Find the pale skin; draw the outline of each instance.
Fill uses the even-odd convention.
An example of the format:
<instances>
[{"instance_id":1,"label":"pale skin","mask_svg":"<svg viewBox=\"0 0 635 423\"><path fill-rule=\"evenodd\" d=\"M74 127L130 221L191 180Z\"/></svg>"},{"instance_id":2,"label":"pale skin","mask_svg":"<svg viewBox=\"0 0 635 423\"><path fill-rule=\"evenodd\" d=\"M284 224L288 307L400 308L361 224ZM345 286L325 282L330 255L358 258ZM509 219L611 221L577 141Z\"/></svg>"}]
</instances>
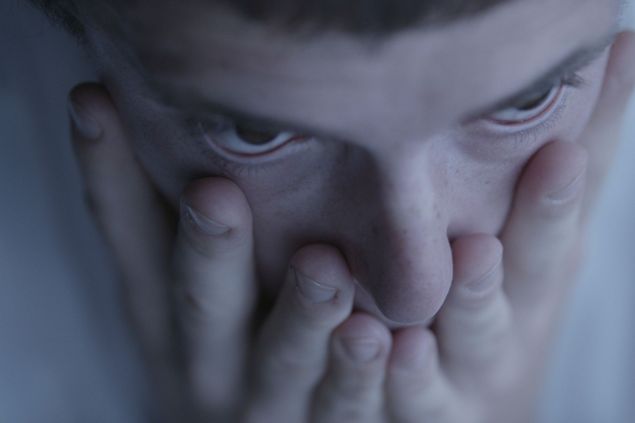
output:
<instances>
[{"instance_id":1,"label":"pale skin","mask_svg":"<svg viewBox=\"0 0 635 423\"><path fill-rule=\"evenodd\" d=\"M181 325L188 354L189 383L197 406L208 416L237 415L248 422L507 422L527 418L553 331L557 328L558 313L575 276L583 248L584 223L609 163L617 137L616 129L633 84L634 44L632 34L622 35L610 52L608 50L585 71L597 82L589 82L588 109L579 108L572 121L583 121L580 128L572 124L543 136L545 138L525 151L509 151L503 155L514 164L495 167L504 177L493 185L516 187L513 196L490 197L499 211L475 210L474 223L457 212L467 203L442 202L442 228L448 234L447 258L430 246L426 236L408 236L396 243L394 223L428 229L425 235L440 229L425 223L425 203L433 200L415 191L410 179L439 192L429 173L418 173L407 156L420 161L433 154L446 161L456 160L455 167L474 167L474 163L445 158L453 139L445 135L434 142L440 128L450 125L472 109L458 109L476 97L475 109L497 99L498 91L530 79L542 66L520 66L516 77L460 101L450 97L430 108L427 119L404 121L417 122L411 127L402 124L388 131L384 126L355 135L363 119L366 127L377 120L372 113L385 115L386 110L366 110L368 117L318 113L333 108L316 100L316 95L304 97L308 109L288 107L286 119L305 122L309 126L327 126L373 156L381 186L400 187L381 197L377 210L388 210L380 236L398 262L411 267L383 267L384 280L365 281L363 261L333 241L329 232L322 243L311 242L296 251L281 282L270 282L278 270L260 274L264 257L276 264L279 260L254 240L262 239L269 229L265 201L255 193L258 181L234 175L228 178L209 177L192 182L181 197L183 207L176 242L173 244L164 211L158 205L155 185L172 201L180 181L170 182L155 169L170 156L148 163L158 157L153 152L138 153L148 173L137 162L131 147L144 144L122 113L135 108L96 85L82 85L72 95L100 129L91 131L88 124L75 124L75 142L95 214L119 262L128 293L129 307L156 374L173 381L179 371L167 372L165 361L173 341L166 329L165 316L168 316L158 286L176 286ZM281 286L273 311L258 317L254 337L249 328L254 317L255 287ZM574 22L560 37L572 47L587 41L588 31L575 32L587 21ZM229 103L241 101L241 108L254 113L257 101L235 91L215 94ZM197 225L188 207L226 228ZM280 91L288 96L282 105L301 101L296 90ZM420 133L428 147L419 151L412 139ZM320 285L299 284L295 274L305 275ZM403 117L415 104L392 107ZM352 360L346 351L361 350L362 361ZM244 87L235 81L219 82L218 87ZM388 144L384 140L392 134L406 141ZM204 81L191 77L186 81L203 89ZM547 63L561 52L552 51L543 55ZM467 200L459 187L451 198ZM610 30L599 22L596 37ZM353 237L364 225L353 226L347 232ZM389 57L398 59L400 49L389 50ZM318 100L333 101L333 96L317 96ZM282 196L282 202L305 197ZM424 210L421 214L407 212L414 207ZM266 93L270 80L260 88ZM455 92L474 92L474 87ZM488 195L482 186L477 194ZM114 91L122 86L111 82Z\"/></svg>"}]
</instances>

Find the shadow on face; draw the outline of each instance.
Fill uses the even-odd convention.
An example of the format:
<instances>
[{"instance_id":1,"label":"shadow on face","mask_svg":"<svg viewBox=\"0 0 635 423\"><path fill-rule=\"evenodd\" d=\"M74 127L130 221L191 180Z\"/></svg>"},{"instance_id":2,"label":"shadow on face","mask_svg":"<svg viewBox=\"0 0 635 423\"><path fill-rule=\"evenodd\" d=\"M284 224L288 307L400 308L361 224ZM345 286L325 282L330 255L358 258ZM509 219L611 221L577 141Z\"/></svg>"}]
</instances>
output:
<instances>
[{"instance_id":1,"label":"shadow on face","mask_svg":"<svg viewBox=\"0 0 635 423\"><path fill-rule=\"evenodd\" d=\"M540 147L555 139L574 142L587 121L600 89L610 36L616 29L617 1L512 1L482 13L438 26L419 25L371 40L332 30L301 37L265 24L249 21L220 6L201 2L186 2L173 9L144 1L122 12L116 29L90 31L87 37L108 86L130 128L139 157L159 187L175 205L186 183L201 176L222 175L236 182L246 194L254 215L257 259L267 293L277 292L291 255L306 243L327 242L341 248L359 285L357 306L393 323L406 324L429 321L440 308L452 281L451 241L462 234L499 233L513 199L514 186L526 162Z\"/></svg>"}]
</instances>

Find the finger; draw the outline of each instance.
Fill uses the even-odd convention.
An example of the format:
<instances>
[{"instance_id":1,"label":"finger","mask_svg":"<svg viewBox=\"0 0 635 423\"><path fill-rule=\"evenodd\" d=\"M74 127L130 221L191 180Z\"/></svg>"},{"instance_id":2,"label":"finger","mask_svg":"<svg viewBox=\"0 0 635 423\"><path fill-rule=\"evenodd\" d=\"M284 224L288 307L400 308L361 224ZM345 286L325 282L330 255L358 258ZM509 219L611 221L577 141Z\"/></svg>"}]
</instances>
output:
<instances>
[{"instance_id":1,"label":"finger","mask_svg":"<svg viewBox=\"0 0 635 423\"><path fill-rule=\"evenodd\" d=\"M435 337L427 328L413 327L400 330L394 335L392 350L389 361L386 385L388 408L392 422L399 423L413 423L428 422L443 423L468 421L459 412L468 408L464 400L459 402L455 393L440 369L439 358Z\"/></svg>"},{"instance_id":2,"label":"finger","mask_svg":"<svg viewBox=\"0 0 635 423\"><path fill-rule=\"evenodd\" d=\"M136 160L129 144L126 133L108 93L100 84L84 83L73 89L70 95L69 108L72 121L72 139L85 185L87 199L99 226L111 249L125 283L123 287L128 311L148 353L161 357L168 348L168 291L165 262L169 254L169 233L168 216L164 205Z\"/></svg>"},{"instance_id":3,"label":"finger","mask_svg":"<svg viewBox=\"0 0 635 423\"><path fill-rule=\"evenodd\" d=\"M579 217L585 182L587 155L582 147L572 143L554 142L542 148L534 157L525 170L518 185L511 214L500 238L504 246L505 292L515 313L528 313L547 321L553 317L544 311L561 303L562 299L574 277L580 254L580 230Z\"/></svg>"},{"instance_id":4,"label":"finger","mask_svg":"<svg viewBox=\"0 0 635 423\"><path fill-rule=\"evenodd\" d=\"M354 285L347 264L338 249L325 245L311 245L300 250L293 256L284 287L276 304L259 337L258 352L250 408L251 421L276 422L298 422L305 421L312 391L324 373L327 362L329 341L332 331L350 315L353 301Z\"/></svg>"},{"instance_id":5,"label":"finger","mask_svg":"<svg viewBox=\"0 0 635 423\"><path fill-rule=\"evenodd\" d=\"M383 421L384 394L383 387L387 358L390 352L391 336L387 328L375 319L367 315L354 314L334 332L330 350L331 354L327 374L317 389L314 399L310 421L316 423L346 422L353 423L369 423Z\"/></svg>"},{"instance_id":6,"label":"finger","mask_svg":"<svg viewBox=\"0 0 635 423\"><path fill-rule=\"evenodd\" d=\"M187 357L188 373L196 396L204 411L222 414L231 409L240 398L240 391L246 359L250 321L256 290L253 249L252 218L248 203L241 190L230 181L220 178L207 178L192 183L182 195L181 218L174 256L175 285L179 316Z\"/></svg>"},{"instance_id":7,"label":"finger","mask_svg":"<svg viewBox=\"0 0 635 423\"><path fill-rule=\"evenodd\" d=\"M612 48L600 97L590 121L580 141L582 145L586 147L589 153L589 175L587 192L583 207L585 220L589 214L612 162L620 140L620 132L626 107L632 95L635 84L635 33L629 31L619 35Z\"/></svg>"},{"instance_id":8,"label":"finger","mask_svg":"<svg viewBox=\"0 0 635 423\"><path fill-rule=\"evenodd\" d=\"M501 379L511 374L508 370L513 368L510 362L514 356L512 348L514 344L511 314L507 300L502 290L503 274L502 259L503 247L496 238L486 235L474 235L454 240L453 245L454 279L448 298L439 313L435 322L435 327L443 369L455 384L472 391L481 389L485 380L498 384L502 383Z\"/></svg>"}]
</instances>

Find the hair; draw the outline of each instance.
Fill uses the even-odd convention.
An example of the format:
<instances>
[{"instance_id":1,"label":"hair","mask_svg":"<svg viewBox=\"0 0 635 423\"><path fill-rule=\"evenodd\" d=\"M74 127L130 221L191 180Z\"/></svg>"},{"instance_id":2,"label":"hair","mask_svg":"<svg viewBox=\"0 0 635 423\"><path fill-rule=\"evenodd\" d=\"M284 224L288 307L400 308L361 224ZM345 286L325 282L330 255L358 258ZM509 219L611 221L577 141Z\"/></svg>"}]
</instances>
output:
<instances>
[{"instance_id":1,"label":"hair","mask_svg":"<svg viewBox=\"0 0 635 423\"><path fill-rule=\"evenodd\" d=\"M333 29L356 35L384 35L407 29L419 24L438 24L462 18L482 12L502 3L507 3L514 0L326 0L200 0L217 3L238 13L244 17L253 21L273 23L289 29L309 26L316 29ZM82 39L86 31L74 0L28 0L34 5L45 12L53 21L77 37Z\"/></svg>"},{"instance_id":2,"label":"hair","mask_svg":"<svg viewBox=\"0 0 635 423\"><path fill-rule=\"evenodd\" d=\"M85 28L80 19L74 3L72 0L29 0L29 2L42 11L49 17L52 22L62 27L78 39L84 39Z\"/></svg>"}]
</instances>

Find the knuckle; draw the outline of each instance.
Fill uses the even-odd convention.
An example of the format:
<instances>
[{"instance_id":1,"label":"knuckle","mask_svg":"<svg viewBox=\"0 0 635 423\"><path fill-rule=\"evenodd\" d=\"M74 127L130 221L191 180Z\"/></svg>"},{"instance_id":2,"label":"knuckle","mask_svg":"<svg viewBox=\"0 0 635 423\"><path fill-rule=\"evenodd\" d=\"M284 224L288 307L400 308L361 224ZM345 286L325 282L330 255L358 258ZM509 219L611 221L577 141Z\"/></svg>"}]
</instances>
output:
<instances>
[{"instance_id":1,"label":"knuckle","mask_svg":"<svg viewBox=\"0 0 635 423\"><path fill-rule=\"evenodd\" d=\"M338 397L345 398L353 402L361 402L370 400L379 391L383 381L384 375L384 362L379 362L371 365L363 366L356 366L349 363L340 364L340 370L331 374L333 392L336 392Z\"/></svg>"},{"instance_id":2,"label":"knuckle","mask_svg":"<svg viewBox=\"0 0 635 423\"><path fill-rule=\"evenodd\" d=\"M380 392L378 384L376 381L377 377L368 378L371 375L367 374L356 374L355 377L336 377L325 387L328 392L326 395L332 397L328 402L332 403L336 402L340 402L347 405L348 410L353 413L360 412L369 404L373 403L377 398Z\"/></svg>"},{"instance_id":3,"label":"knuckle","mask_svg":"<svg viewBox=\"0 0 635 423\"><path fill-rule=\"evenodd\" d=\"M202 323L217 322L222 319L226 319L228 310L221 309L218 305L204 299L189 292L184 292L181 298L180 312L185 319L190 323Z\"/></svg>"},{"instance_id":4,"label":"knuckle","mask_svg":"<svg viewBox=\"0 0 635 423\"><path fill-rule=\"evenodd\" d=\"M195 324L208 325L212 323L217 327L228 324L232 320L236 321L241 320L240 316L248 310L250 303L250 299L239 295L230 295L213 292L214 290L212 286L204 288L194 286L194 284L183 283L179 283L177 290L177 304L179 312L184 319L190 324Z\"/></svg>"},{"instance_id":5,"label":"knuckle","mask_svg":"<svg viewBox=\"0 0 635 423\"><path fill-rule=\"evenodd\" d=\"M316 365L313 355L309 356L302 354L294 348L285 348L283 347L272 353L265 351L261 354L261 361L268 375L284 375L289 378L295 380L312 380L318 378L323 370L321 365Z\"/></svg>"}]
</instances>

